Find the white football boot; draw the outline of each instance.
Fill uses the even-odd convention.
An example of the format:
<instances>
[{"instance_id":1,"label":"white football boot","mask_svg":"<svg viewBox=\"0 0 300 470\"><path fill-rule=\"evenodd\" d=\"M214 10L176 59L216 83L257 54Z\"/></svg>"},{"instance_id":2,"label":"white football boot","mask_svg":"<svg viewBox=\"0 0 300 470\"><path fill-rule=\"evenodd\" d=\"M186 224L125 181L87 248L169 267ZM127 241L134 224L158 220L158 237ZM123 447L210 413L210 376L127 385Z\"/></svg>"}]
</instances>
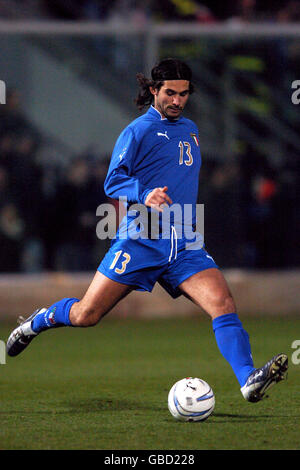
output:
<instances>
[{"instance_id":1,"label":"white football boot","mask_svg":"<svg viewBox=\"0 0 300 470\"><path fill-rule=\"evenodd\" d=\"M245 399L250 402L257 402L263 399L267 390L278 382L285 379L287 377L288 363L288 358L286 354L280 353L274 357L263 366L257 369L249 376L245 385L241 388L241 392Z\"/></svg>"},{"instance_id":2,"label":"white football boot","mask_svg":"<svg viewBox=\"0 0 300 470\"><path fill-rule=\"evenodd\" d=\"M33 318L37 315L46 311L46 308L42 308L37 310L25 320L20 316L20 325L12 331L7 341L6 349L9 356L16 356L22 352L30 343L37 335L38 333L34 332L31 327Z\"/></svg>"}]
</instances>

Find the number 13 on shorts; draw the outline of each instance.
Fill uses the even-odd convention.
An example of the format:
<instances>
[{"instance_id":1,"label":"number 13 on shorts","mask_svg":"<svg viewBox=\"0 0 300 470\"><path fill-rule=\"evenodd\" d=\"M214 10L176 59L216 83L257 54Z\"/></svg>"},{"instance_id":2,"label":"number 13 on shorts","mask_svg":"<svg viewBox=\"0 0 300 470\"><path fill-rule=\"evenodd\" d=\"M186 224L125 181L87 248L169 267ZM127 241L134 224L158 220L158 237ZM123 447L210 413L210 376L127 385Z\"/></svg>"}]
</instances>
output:
<instances>
[{"instance_id":1,"label":"number 13 on shorts","mask_svg":"<svg viewBox=\"0 0 300 470\"><path fill-rule=\"evenodd\" d=\"M131 257L128 253L124 252L122 253L122 250L120 250L116 252L114 259L109 268L110 269L114 269L114 270L117 274L121 274L124 273L125 270L128 262L130 261ZM121 255L122 254L122 256L121 260L122 260L121 264L121 268L119 268L115 267Z\"/></svg>"}]
</instances>

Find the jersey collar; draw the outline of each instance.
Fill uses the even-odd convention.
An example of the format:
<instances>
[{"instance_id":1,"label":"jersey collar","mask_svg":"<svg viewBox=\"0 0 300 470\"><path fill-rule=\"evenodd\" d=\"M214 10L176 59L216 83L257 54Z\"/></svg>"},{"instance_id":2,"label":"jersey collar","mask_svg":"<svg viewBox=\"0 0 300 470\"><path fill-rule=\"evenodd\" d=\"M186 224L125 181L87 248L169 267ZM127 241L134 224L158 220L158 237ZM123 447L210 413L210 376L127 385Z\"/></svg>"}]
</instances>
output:
<instances>
[{"instance_id":1,"label":"jersey collar","mask_svg":"<svg viewBox=\"0 0 300 470\"><path fill-rule=\"evenodd\" d=\"M176 122L180 120L181 119L181 115L178 119L172 120L172 121L163 116L153 105L151 105L148 111L149 114L155 118L161 121L174 122Z\"/></svg>"},{"instance_id":2,"label":"jersey collar","mask_svg":"<svg viewBox=\"0 0 300 470\"><path fill-rule=\"evenodd\" d=\"M160 120L167 120L167 118L162 115L153 105L151 105L148 112L153 116Z\"/></svg>"}]
</instances>

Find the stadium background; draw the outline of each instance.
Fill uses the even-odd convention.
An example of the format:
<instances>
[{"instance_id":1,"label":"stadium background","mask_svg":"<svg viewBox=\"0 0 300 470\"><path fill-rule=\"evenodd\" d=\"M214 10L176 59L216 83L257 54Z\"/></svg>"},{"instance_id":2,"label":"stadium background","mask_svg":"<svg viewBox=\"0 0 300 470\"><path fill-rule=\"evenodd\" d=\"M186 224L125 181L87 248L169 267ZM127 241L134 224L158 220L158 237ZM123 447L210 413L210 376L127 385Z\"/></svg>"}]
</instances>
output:
<instances>
[{"instance_id":1,"label":"stadium background","mask_svg":"<svg viewBox=\"0 0 300 470\"><path fill-rule=\"evenodd\" d=\"M143 449L188 449L203 460L196 450L250 450L299 449L299 308L300 304L299 189L299 107L292 83L300 79L300 32L299 1L210 0L0 0L0 79L6 83L6 104L0 104L0 336L1 406L0 449L91 449L114 450ZM148 74L155 60L173 55L187 60L194 70L196 89L186 112L199 126L203 165L200 177L199 202L205 204L205 240L208 250L224 270L235 298L241 319L249 334L255 363L259 367L279 351L289 354L289 379L270 394L270 398L254 405L243 400L234 374L217 349L209 320L184 298L173 300L157 285L153 293L133 293L121 302L98 327L85 329L61 328L40 335L25 353L16 358L5 357L5 341L20 316L67 296L82 297L108 244L96 238L96 208L106 200L102 186L113 145L122 128L139 113L132 102L137 92L135 73L142 71ZM167 408L168 391L175 381L186 376L201 376L212 386L217 400L213 416L200 426L175 422Z\"/></svg>"},{"instance_id":2,"label":"stadium background","mask_svg":"<svg viewBox=\"0 0 300 470\"><path fill-rule=\"evenodd\" d=\"M188 0L140 1L54 0L2 1L0 5L0 79L6 83L6 104L0 104L0 296L1 319L15 319L18 314L31 312L36 306L48 304L63 296L82 296L108 244L96 238L96 207L106 200L102 185L114 143L122 128L138 114L133 102L137 90L135 74L141 71L147 73L159 57L176 56L188 61L194 70L196 89L186 112L199 125L203 163L200 179L199 203L205 203L205 240L208 250L225 271L241 312L281 314L298 313L300 300L299 188L300 108L292 102L292 82L299 79L300 51L300 1L262 2L251 0L221 2ZM124 316L184 315L194 311L194 306L183 299L173 302L158 286L152 295L134 293L117 306L114 313Z\"/></svg>"}]
</instances>

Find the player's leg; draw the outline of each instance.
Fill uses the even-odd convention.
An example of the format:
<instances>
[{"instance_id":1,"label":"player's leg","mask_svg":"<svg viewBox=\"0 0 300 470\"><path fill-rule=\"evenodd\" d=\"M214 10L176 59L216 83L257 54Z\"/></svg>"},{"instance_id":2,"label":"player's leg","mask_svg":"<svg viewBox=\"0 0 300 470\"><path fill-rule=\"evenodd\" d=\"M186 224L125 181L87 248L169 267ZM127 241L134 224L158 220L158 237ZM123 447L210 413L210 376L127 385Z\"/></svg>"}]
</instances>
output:
<instances>
[{"instance_id":1,"label":"player's leg","mask_svg":"<svg viewBox=\"0 0 300 470\"><path fill-rule=\"evenodd\" d=\"M223 355L232 367L241 386L244 385L248 377L254 370L254 368L248 334L244 329L237 315L234 301L226 281L220 270L216 268L212 268L204 270L193 275L181 283L179 287L183 294L204 310L212 318L212 324L218 346Z\"/></svg>"},{"instance_id":2,"label":"player's leg","mask_svg":"<svg viewBox=\"0 0 300 470\"><path fill-rule=\"evenodd\" d=\"M201 307L212 319L212 324L218 346L222 354L231 366L240 384L243 395L247 400L255 402L262 399L266 391L275 383L285 378L288 365L286 354L279 354L266 363L262 368L258 369L254 368L249 337L237 315L234 301L225 279L219 269L214 268L204 270L193 275L181 283L179 287L182 292L197 305Z\"/></svg>"},{"instance_id":3,"label":"player's leg","mask_svg":"<svg viewBox=\"0 0 300 470\"><path fill-rule=\"evenodd\" d=\"M115 281L110 279L98 271L97 271L92 282L89 287L82 300L73 304L70 310L69 318L72 326L86 327L95 325L122 299L132 291L132 287Z\"/></svg>"},{"instance_id":4,"label":"player's leg","mask_svg":"<svg viewBox=\"0 0 300 470\"><path fill-rule=\"evenodd\" d=\"M184 281L178 286L185 296L187 297L200 307L213 319L224 314L232 313L236 313L236 308L234 300L227 283L223 275L219 269L215 268L209 268L211 269L206 269L191 276Z\"/></svg>"},{"instance_id":5,"label":"player's leg","mask_svg":"<svg viewBox=\"0 0 300 470\"><path fill-rule=\"evenodd\" d=\"M8 355L13 356L17 355L24 350L37 334L48 329L65 326L72 326L85 327L94 325L105 315L123 298L133 289L129 286L119 283L108 278L101 273L97 271L84 297L80 300L76 298L65 298L60 300L47 308L39 309L17 327L10 335L7 342L7 351Z\"/></svg>"}]
</instances>

